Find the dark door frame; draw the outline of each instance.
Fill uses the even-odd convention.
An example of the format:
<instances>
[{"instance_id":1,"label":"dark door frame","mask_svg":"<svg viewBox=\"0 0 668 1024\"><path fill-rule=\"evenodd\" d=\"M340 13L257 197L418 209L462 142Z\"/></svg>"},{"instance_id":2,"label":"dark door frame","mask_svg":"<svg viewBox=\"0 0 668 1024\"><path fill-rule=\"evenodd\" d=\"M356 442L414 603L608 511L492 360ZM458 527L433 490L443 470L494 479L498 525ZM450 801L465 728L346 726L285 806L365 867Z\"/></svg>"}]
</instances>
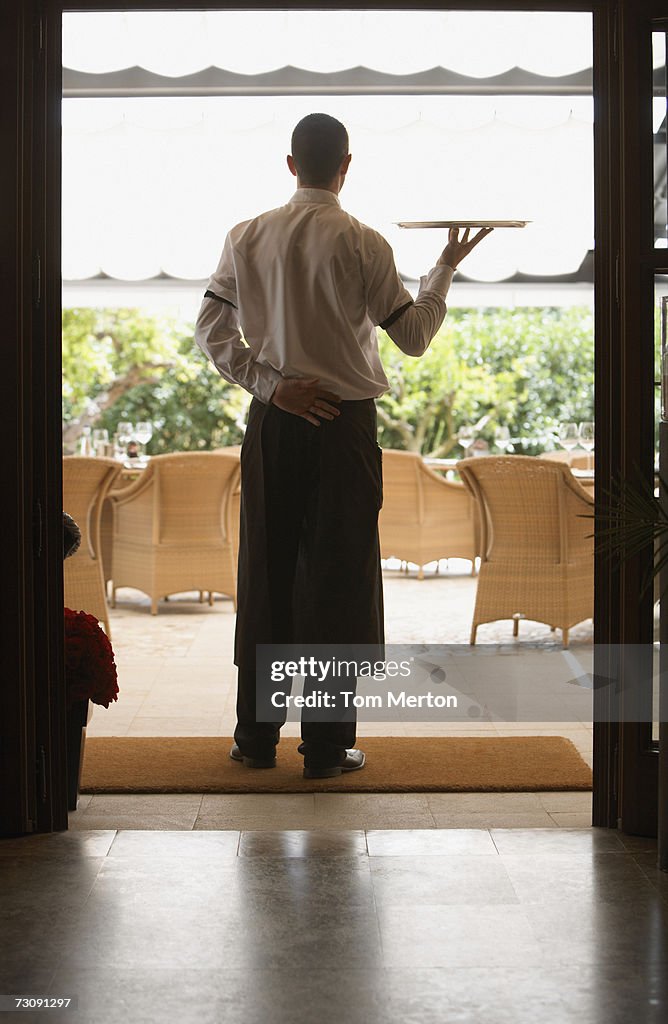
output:
<instances>
[{"instance_id":1,"label":"dark door frame","mask_svg":"<svg viewBox=\"0 0 668 1024\"><path fill-rule=\"evenodd\" d=\"M65 769L65 698L61 625L62 585L60 390L60 147L61 15L63 10L119 10L119 4L89 0L16 0L3 8L0 35L0 78L3 88L0 188L4 197L16 196L16 202L3 202L0 223L7 250L0 286L10 341L3 346L0 415L6 441L0 456L5 485L3 556L5 595L14 594L0 617L6 684L0 691L0 765L5 783L0 789L0 834L67 828ZM638 463L650 477L652 389L647 312L648 281L653 272L637 214L646 173L642 150L644 79L634 80L645 59L642 40L652 16L660 17L662 0L594 0L590 3L529 0L503 3L459 1L451 4L419 2L420 9L589 10L593 15L594 50L596 222L595 292L596 350L597 494L604 494L614 476ZM656 777L656 751L647 751L641 728L615 726L616 708L594 726L594 824L623 829L651 833L657 800L646 780ZM595 639L597 645L646 641L651 615L636 597L649 554L619 566L597 557L596 574ZM406 8L405 2L238 4L249 9ZM184 8L171 0L142 0L123 9L166 10ZM645 780L645 799L635 806L621 798L637 780ZM200 0L198 9L222 9L226 4ZM600 715L606 696L597 694ZM597 673L606 674L599 657Z\"/></svg>"}]
</instances>

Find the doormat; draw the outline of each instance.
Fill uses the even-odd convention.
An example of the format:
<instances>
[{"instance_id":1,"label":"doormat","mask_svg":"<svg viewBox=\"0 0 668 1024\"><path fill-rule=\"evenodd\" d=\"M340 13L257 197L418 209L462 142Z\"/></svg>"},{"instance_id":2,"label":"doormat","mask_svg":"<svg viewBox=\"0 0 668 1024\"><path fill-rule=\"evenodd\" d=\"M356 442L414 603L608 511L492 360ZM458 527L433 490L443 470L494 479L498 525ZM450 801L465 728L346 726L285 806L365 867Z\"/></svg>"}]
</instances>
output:
<instances>
[{"instance_id":1,"label":"doormat","mask_svg":"<svg viewBox=\"0 0 668 1024\"><path fill-rule=\"evenodd\" d=\"M363 770L328 779L306 780L302 777L303 759L297 752L298 738L286 737L279 743L276 769L249 769L229 758L232 738L214 737L90 737L85 740L81 787L81 793L225 793L378 792L486 792L591 790L592 772L570 740L557 736L467 737L429 737L360 737L358 741L368 760Z\"/></svg>"}]
</instances>

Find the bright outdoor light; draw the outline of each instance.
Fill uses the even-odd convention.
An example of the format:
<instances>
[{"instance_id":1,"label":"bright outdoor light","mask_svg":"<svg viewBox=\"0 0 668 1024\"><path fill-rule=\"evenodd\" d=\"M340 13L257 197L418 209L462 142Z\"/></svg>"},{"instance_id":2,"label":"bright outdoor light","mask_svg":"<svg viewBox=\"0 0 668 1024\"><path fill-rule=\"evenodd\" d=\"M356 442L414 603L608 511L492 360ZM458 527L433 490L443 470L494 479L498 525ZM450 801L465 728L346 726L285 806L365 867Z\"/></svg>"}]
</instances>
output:
<instances>
[{"instance_id":1,"label":"bright outdoor light","mask_svg":"<svg viewBox=\"0 0 668 1024\"><path fill-rule=\"evenodd\" d=\"M533 222L523 230L499 230L466 261L466 277L483 282L503 281L517 273L548 276L577 272L593 242L592 102L590 96L414 95L250 96L66 98L63 104L63 276L69 281L104 275L129 282L164 276L192 281L206 279L217 262L225 234L233 224L288 201L295 184L284 165L293 126L305 114L318 109L342 119L349 129L353 162L341 199L346 210L383 233L393 245L401 273L413 280L429 269L448 239L443 231L401 231L395 221L463 218L516 219ZM136 65L170 77L194 73L211 65L250 75L290 65L317 72L340 71L360 65L392 74L409 74L440 66L474 78L495 75L518 66L542 75L565 75L591 66L591 17L586 14L401 12L194 12L70 14L64 16L64 60L66 67L99 74Z\"/></svg>"},{"instance_id":2,"label":"bright outdoor light","mask_svg":"<svg viewBox=\"0 0 668 1024\"><path fill-rule=\"evenodd\" d=\"M439 66L478 78L500 74L516 66L547 76L567 75L591 66L590 15L578 13L477 12L405 11L305 11L129 12L65 14L63 21L63 60L65 67L97 74L138 65L164 76L183 76L213 65L243 74L258 74L290 65L318 72L332 72L360 66L395 74L408 74Z\"/></svg>"}]
</instances>

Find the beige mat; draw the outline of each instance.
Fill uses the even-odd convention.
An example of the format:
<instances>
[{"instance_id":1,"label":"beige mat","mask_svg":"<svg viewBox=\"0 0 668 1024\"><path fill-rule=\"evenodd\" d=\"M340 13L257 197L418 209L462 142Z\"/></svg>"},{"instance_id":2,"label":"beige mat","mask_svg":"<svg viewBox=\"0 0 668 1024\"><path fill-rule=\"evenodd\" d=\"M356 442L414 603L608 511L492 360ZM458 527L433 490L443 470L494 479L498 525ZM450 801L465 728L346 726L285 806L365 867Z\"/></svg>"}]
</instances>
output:
<instances>
[{"instance_id":1,"label":"beige mat","mask_svg":"<svg viewBox=\"0 0 668 1024\"><path fill-rule=\"evenodd\" d=\"M81 793L246 793L332 791L373 792L488 792L592 789L591 771L569 739L556 736L503 737L369 737L359 741L367 756L365 769L327 780L304 780L302 776L303 760L297 753L297 738L284 738L279 745L277 768L269 770L250 770L228 758L232 739L216 737L90 737L85 740Z\"/></svg>"}]
</instances>

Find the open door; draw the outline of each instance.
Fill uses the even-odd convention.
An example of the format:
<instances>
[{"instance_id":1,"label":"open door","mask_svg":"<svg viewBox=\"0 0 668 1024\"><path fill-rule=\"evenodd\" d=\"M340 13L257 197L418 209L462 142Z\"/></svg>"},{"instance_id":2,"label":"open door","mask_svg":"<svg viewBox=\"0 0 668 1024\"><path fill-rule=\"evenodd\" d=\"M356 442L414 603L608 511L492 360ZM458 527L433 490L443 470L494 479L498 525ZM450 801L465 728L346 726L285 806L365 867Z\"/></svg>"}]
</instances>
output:
<instances>
[{"instance_id":1,"label":"open door","mask_svg":"<svg viewBox=\"0 0 668 1024\"><path fill-rule=\"evenodd\" d=\"M3 500L2 521L2 685L0 689L0 834L11 834L67 828L64 679L62 664L62 560L60 400L55 393L60 391L60 182L60 14L46 17L35 0L18 0L3 7L0 47L2 150L0 157L1 237L7 249L0 278L4 324L0 386Z\"/></svg>"},{"instance_id":2,"label":"open door","mask_svg":"<svg viewBox=\"0 0 668 1024\"><path fill-rule=\"evenodd\" d=\"M600 476L605 493L615 489L618 480L641 482L651 491L654 485L656 435L661 434L661 458L666 466L666 431L657 424L655 317L658 283L668 272L665 211L665 66L653 70L661 40L665 47L665 6L656 0L626 1L619 4L617 23L611 24L608 100L610 162L604 192L609 191L607 225L601 225L608 242L600 251L601 235L597 238L598 279L597 326L598 341L597 390L599 400ZM658 799L659 733L653 679L654 599L645 582L654 557L651 544L646 550L614 565L603 555L598 566L597 677L608 677L606 645L618 646L626 696L598 695L595 771L601 784L595 794L594 824L618 825L626 833L656 836L659 817L665 819L667 790L664 786ZM663 161L657 158L657 114L663 96ZM639 673L629 646L647 651L646 664ZM662 634L668 635L668 601L664 599L661 610ZM663 728L661 743L663 755L668 737Z\"/></svg>"}]
</instances>

